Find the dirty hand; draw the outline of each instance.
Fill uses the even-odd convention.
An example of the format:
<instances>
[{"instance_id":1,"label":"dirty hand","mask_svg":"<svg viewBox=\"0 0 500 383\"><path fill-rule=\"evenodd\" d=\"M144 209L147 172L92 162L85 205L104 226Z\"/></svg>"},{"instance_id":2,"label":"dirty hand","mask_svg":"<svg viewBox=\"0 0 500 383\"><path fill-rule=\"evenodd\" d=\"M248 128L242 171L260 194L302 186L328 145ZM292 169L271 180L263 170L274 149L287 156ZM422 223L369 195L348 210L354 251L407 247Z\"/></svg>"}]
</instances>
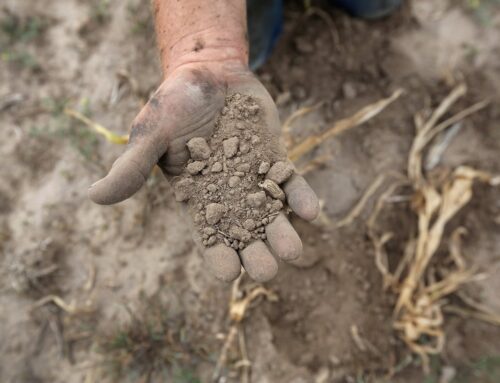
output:
<instances>
[{"instance_id":1,"label":"dirty hand","mask_svg":"<svg viewBox=\"0 0 500 383\"><path fill-rule=\"evenodd\" d=\"M108 175L90 188L89 195L94 202L101 204L112 204L128 198L138 191L145 182L153 167L157 164L167 176L180 174L189 158L186 142L195 136L209 138L214 128L215 122L224 104L226 95L237 93L249 95L260 104L265 119L264 128L279 138L280 125L277 111L273 101L263 86L248 69L248 49L245 0L217 0L206 2L195 0L153 0L156 32L165 79L158 89L136 118L132 127L128 149L114 164ZM296 259L302 251L302 242L283 213L266 226L267 244L260 240L252 242L238 255L235 250L222 244L208 248L204 254L207 266L217 278L226 281L234 280L240 274L241 264L252 278L258 281L270 280L277 273L277 263L272 253L286 261ZM302 177L294 174L284 186L288 204L297 215L307 220L313 220L319 212L318 201L314 193Z\"/></svg>"},{"instance_id":2,"label":"dirty hand","mask_svg":"<svg viewBox=\"0 0 500 383\"><path fill-rule=\"evenodd\" d=\"M90 198L95 202L101 204L113 204L127 199L140 189L156 164L161 168L165 175L170 176L179 174L190 158L186 144L192 137L209 137L213 130L216 118L224 105L225 96L236 92L252 96L263 107L267 129L277 136L281 133L277 110L269 94L253 74L243 67L227 67L223 75L217 75L205 64L194 65L190 64L176 70L168 76L138 115L133 123L127 150L117 159L106 177L92 185L89 191ZM256 241L246 248L243 265L251 277L259 281L269 280L277 273L277 265L273 253L281 259L287 261L295 259L301 254L302 244L297 234L283 214L266 227L267 246L261 241ZM306 220L313 220L318 215L318 202L314 193L302 177L294 174L284 187L288 204L297 215ZM233 249L221 244L205 250L205 259L210 270L220 279L228 281L236 278L240 272L240 260Z\"/></svg>"}]
</instances>

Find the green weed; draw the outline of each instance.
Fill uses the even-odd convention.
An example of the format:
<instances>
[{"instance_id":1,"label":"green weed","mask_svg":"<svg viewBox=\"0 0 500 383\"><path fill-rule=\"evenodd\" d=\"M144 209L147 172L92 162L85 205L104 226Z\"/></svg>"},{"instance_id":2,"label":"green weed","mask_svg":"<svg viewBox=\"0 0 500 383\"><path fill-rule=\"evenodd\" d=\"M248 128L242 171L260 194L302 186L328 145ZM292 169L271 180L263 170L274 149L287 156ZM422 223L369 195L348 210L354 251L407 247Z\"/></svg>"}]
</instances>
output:
<instances>
[{"instance_id":1,"label":"green weed","mask_svg":"<svg viewBox=\"0 0 500 383\"><path fill-rule=\"evenodd\" d=\"M0 21L0 33L7 43L11 45L19 42L24 43L32 42L44 34L49 24L47 19L39 16L31 16L26 18L22 18L8 11L4 11L4 15Z\"/></svg>"},{"instance_id":2,"label":"green weed","mask_svg":"<svg viewBox=\"0 0 500 383\"><path fill-rule=\"evenodd\" d=\"M70 118L64 114L64 109L69 101L62 98L51 98L43 100L42 104L43 108L52 116L48 123L42 126L32 127L28 133L33 137L42 137L63 140L67 142L87 161L99 163L99 156L98 152L99 140L96 134L82 123ZM85 99L80 102L79 110L86 116L91 116L90 103Z\"/></svg>"},{"instance_id":3,"label":"green weed","mask_svg":"<svg viewBox=\"0 0 500 383\"><path fill-rule=\"evenodd\" d=\"M153 33L153 24L152 20L151 13L148 7L144 7L144 3L134 4L130 1L127 5L128 18L130 19L131 23L131 34L138 36L151 36Z\"/></svg>"},{"instance_id":4,"label":"green weed","mask_svg":"<svg viewBox=\"0 0 500 383\"><path fill-rule=\"evenodd\" d=\"M167 308L157 298L147 299L143 298L140 310L134 311L127 309L130 316L129 322L101 336L98 346L99 353L103 356L106 368L104 375L110 377L115 381L125 381L133 379L143 382L158 381L158 380L179 383L199 383L200 381L194 373L194 363L199 357L199 353L193 345L183 319L170 314Z\"/></svg>"},{"instance_id":5,"label":"green weed","mask_svg":"<svg viewBox=\"0 0 500 383\"><path fill-rule=\"evenodd\" d=\"M108 0L94 0L91 5L91 12L90 19L100 24L104 24L108 22L111 18L110 1Z\"/></svg>"}]
</instances>

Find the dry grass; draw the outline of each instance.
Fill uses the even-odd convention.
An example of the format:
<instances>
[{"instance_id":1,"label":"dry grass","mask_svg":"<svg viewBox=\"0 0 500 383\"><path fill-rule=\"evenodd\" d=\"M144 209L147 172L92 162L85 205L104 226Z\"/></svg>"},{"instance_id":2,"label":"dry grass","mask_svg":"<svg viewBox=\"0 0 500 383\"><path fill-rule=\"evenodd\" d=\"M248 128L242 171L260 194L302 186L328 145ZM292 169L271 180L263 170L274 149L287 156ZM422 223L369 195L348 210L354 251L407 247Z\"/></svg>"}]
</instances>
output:
<instances>
[{"instance_id":1,"label":"dry grass","mask_svg":"<svg viewBox=\"0 0 500 383\"><path fill-rule=\"evenodd\" d=\"M233 283L229 305L229 319L230 323L228 332L224 337L224 342L215 368L212 377L212 382L217 382L221 379L223 372L228 363L228 358L231 348L238 338L239 359L232 365L232 369L239 370L240 382L245 383L250 382L250 373L251 363L247 355L246 344L243 328L245 316L251 304L259 298L263 297L272 302L276 302L279 298L272 292L259 285L251 284L242 289L242 280L246 274L243 270L241 276Z\"/></svg>"},{"instance_id":2,"label":"dry grass","mask_svg":"<svg viewBox=\"0 0 500 383\"><path fill-rule=\"evenodd\" d=\"M410 151L406 180L398 180L390 185L378 199L375 208L367 222L369 234L375 248L376 264L383 277L385 288L397 296L394 312L394 328L408 347L422 358L424 371L429 371L429 357L442 351L445 341L443 327L445 318L443 312L448 310L447 303L443 298L458 291L461 286L480 277L474 268L467 266L461 250L461 237L466 233L464 228L457 228L448 239L444 238L445 229L450 220L469 202L473 195L472 187L475 182L481 182L493 186L500 184L500 179L484 172L463 166L454 169L451 174L437 185L430 182L422 170L423 154L438 133L487 105L487 101L480 102L443 121L439 122L452 105L468 91L462 83L449 94L427 120L418 115L415 119L417 132ZM385 245L395 234L387 231L379 232L377 219L387 200L404 183L412 185L413 190L412 207L418 222L418 227L416 233L409 233L405 252L400 256L400 260L394 271L389 270ZM449 244L448 257L452 267L437 273L429 266L441 244L447 240ZM483 320L487 314L491 324L498 319L494 314L476 306L473 314L467 314ZM359 214L360 208L358 204L344 222L349 224L353 217ZM382 183L378 178L374 187L369 189L369 195L373 195ZM363 197L360 203L367 199Z\"/></svg>"}]
</instances>

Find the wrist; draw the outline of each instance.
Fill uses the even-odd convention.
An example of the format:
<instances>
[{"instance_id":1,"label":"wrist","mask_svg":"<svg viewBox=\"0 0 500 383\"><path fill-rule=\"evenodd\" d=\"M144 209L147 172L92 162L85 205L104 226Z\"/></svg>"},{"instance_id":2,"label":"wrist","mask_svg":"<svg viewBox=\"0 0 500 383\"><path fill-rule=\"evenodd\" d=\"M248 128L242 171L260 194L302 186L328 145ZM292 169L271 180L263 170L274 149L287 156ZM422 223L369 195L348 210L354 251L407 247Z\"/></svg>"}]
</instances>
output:
<instances>
[{"instance_id":1,"label":"wrist","mask_svg":"<svg viewBox=\"0 0 500 383\"><path fill-rule=\"evenodd\" d=\"M222 37L216 30L212 31L211 30L190 34L171 44L168 49L160 49L162 68L165 77L167 77L176 70L180 68L202 66L209 68L215 75L223 75L228 69L233 69L239 71L248 70L248 44L245 38L239 40Z\"/></svg>"},{"instance_id":2,"label":"wrist","mask_svg":"<svg viewBox=\"0 0 500 383\"><path fill-rule=\"evenodd\" d=\"M216 64L246 67L248 63L248 49L245 0L213 0L209 1L189 0L153 0L154 5L156 33L165 78L180 67L192 64L211 64L216 71Z\"/></svg>"}]
</instances>

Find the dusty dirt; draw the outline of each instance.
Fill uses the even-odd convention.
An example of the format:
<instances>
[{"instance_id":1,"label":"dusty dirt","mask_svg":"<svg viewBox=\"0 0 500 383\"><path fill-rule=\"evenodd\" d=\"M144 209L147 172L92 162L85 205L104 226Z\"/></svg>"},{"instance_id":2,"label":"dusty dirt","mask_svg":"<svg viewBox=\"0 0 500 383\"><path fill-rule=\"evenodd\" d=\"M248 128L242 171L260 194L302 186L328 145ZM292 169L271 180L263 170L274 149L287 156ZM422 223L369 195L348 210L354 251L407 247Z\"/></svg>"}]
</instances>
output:
<instances>
[{"instance_id":1,"label":"dusty dirt","mask_svg":"<svg viewBox=\"0 0 500 383\"><path fill-rule=\"evenodd\" d=\"M293 165L286 162L286 158L278 149L278 139L265 131L261 124L262 119L260 107L251 97L236 93L227 97L221 114L216 122L214 132L208 141L200 137L192 138L187 145L191 157L182 174L173 180L173 184L176 200L180 202L188 202L191 214L204 246L209 247L220 243L241 251L254 239L266 240L265 226L274 220L284 206L285 194L279 185L288 180L293 172Z\"/></svg>"},{"instance_id":2,"label":"dusty dirt","mask_svg":"<svg viewBox=\"0 0 500 383\"><path fill-rule=\"evenodd\" d=\"M0 382L96 382L96 341L133 322L127 309L138 312L146 297L160 296L163 309L182 322L172 321L172 334L189 333L198 350L184 367L199 381L208 383L222 345L219 335L227 332L230 288L206 274L198 248L193 245L190 219L159 172L154 173L143 190L130 200L108 208L93 205L86 197L87 186L107 170L123 148L110 144L64 114L64 106L76 109L116 132L123 133L161 79L149 11L142 1L6 1L1 14L0 120L2 164L0 168L0 274ZM394 373L391 382L439 382L441 378L454 375L448 382L499 381L500 330L496 326L450 313L446 314L446 350L433 360L431 376L423 377L417 357L412 357L391 329L393 299L382 290L382 280L374 265L373 247L366 234L365 220L374 203L351 225L337 230L327 223L343 218L378 174L389 170L404 171L414 132L413 115L424 108L435 107L458 81L464 80L470 89L450 114L488 97L491 106L464 120L460 131L447 148L438 166L442 172L464 163L496 174L500 173L499 96L499 14L494 2L481 1L482 11L459 2L412 1L387 19L371 22L355 20L337 10L323 7L324 12L304 12L302 2L287 4L283 36L268 63L257 73L277 102L283 120L302 106L322 105L293 124L292 135L299 141L402 87L406 94L370 122L322 144L304 160L328 158L305 176L322 201L323 214L313 225L292 219L304 242L304 257L293 265L282 264L276 279L265 285L279 296L278 302L258 301L253 304L243 325L253 382L384 382L388 373ZM471 203L450 223L449 231L461 225L468 229L463 250L468 262L490 276L465 286L465 290L489 307L500 311L499 287L500 209L497 190L478 185ZM388 253L395 254L403 248L408 231L416 225L403 189L399 200L391 203L380 224L396 229L396 238L388 243ZM242 359L236 350L230 349L229 368L223 371L228 381L239 381L237 368L232 363ZM62 308L51 301L38 300L56 293L69 307ZM57 244L57 255L40 247L50 238ZM16 290L11 282L16 275L22 275L22 289ZM27 273L12 273L13 265L20 260ZM139 381L139 377L130 371L122 381ZM197 381L185 375L175 378L180 382Z\"/></svg>"}]
</instances>

